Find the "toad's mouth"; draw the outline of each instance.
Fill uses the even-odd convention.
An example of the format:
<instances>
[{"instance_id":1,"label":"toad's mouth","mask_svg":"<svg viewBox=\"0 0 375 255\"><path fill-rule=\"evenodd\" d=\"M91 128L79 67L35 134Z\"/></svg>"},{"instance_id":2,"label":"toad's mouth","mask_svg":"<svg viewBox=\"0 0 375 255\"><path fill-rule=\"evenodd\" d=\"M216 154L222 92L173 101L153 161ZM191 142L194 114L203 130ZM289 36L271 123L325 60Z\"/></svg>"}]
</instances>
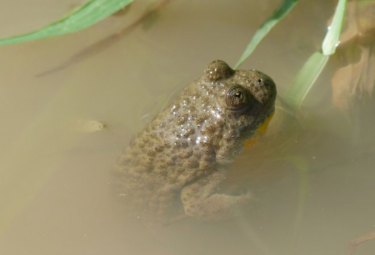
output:
<instances>
[{"instance_id":1,"label":"toad's mouth","mask_svg":"<svg viewBox=\"0 0 375 255\"><path fill-rule=\"evenodd\" d=\"M272 111L257 128L255 131L253 136L249 139L245 141L245 149L249 148L252 144L253 144L262 136L266 133L268 126L271 120L274 115L275 111Z\"/></svg>"}]
</instances>

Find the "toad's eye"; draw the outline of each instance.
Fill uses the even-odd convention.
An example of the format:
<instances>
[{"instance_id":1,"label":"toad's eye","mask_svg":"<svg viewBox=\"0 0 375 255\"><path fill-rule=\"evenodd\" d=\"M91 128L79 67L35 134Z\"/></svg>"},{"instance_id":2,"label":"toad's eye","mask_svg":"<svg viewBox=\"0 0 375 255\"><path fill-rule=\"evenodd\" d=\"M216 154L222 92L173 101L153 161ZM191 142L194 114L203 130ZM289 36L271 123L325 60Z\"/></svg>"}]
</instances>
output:
<instances>
[{"instance_id":1,"label":"toad's eye","mask_svg":"<svg viewBox=\"0 0 375 255\"><path fill-rule=\"evenodd\" d=\"M251 101L251 96L248 90L243 87L239 85L235 85L228 90L226 97L226 103L228 107L228 109L233 110L241 110L245 108L250 105Z\"/></svg>"}]
</instances>

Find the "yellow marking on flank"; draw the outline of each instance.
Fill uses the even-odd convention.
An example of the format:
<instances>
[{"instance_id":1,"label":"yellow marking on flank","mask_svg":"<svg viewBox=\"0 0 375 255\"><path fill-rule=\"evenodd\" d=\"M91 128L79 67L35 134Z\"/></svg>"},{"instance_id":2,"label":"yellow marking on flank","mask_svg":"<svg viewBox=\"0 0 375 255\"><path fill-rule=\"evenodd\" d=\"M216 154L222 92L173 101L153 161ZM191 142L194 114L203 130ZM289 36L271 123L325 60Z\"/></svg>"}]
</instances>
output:
<instances>
[{"instance_id":1,"label":"yellow marking on flank","mask_svg":"<svg viewBox=\"0 0 375 255\"><path fill-rule=\"evenodd\" d=\"M258 138L262 136L267 130L269 124L271 120L274 115L274 111L273 113L269 115L263 123L259 126L255 132L254 137L249 140L245 142L245 149L249 148L250 146L258 140Z\"/></svg>"}]
</instances>

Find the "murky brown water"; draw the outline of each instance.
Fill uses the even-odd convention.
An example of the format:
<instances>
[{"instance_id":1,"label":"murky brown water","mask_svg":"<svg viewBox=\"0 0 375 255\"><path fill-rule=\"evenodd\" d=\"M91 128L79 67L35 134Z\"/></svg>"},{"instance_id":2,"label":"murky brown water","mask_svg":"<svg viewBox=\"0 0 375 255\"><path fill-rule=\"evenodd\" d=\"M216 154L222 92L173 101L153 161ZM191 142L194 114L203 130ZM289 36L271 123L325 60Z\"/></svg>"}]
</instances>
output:
<instances>
[{"instance_id":1,"label":"murky brown water","mask_svg":"<svg viewBox=\"0 0 375 255\"><path fill-rule=\"evenodd\" d=\"M216 254L292 254L305 255L346 254L348 245L352 239L375 231L375 136L373 131L375 103L373 98L366 96L356 100L347 115L333 106L331 78L336 69L346 63L347 59L337 56L332 59L305 101L301 120L297 121L280 111L271 125L268 136L246 151L232 166L233 171L224 189L248 187L255 193L254 209L246 213L246 217L220 222L185 221L167 227L151 229L123 217L121 209L109 192L109 170L133 134L141 129L173 92L200 76L205 66L214 59L224 59L233 66L261 22L271 14L280 1L196 1L174 0L161 11L153 22L143 23L115 44L98 54L58 72L42 77L35 76L62 63L75 53L97 41L120 30L137 18L148 5L148 1L136 0L125 16L112 17L87 30L71 35L0 48L0 110L2 118L0 156L0 254L24 255L91 254ZM317 0L300 2L289 16L271 32L242 68L256 68L272 76L277 84L281 95L310 54L319 48L326 31L326 23L334 9L334 1ZM81 1L32 1L16 1L2 0L0 35L4 36L29 30L56 19ZM375 240L360 245L355 254L374 254ZM99 129L102 122L107 128Z\"/></svg>"}]
</instances>

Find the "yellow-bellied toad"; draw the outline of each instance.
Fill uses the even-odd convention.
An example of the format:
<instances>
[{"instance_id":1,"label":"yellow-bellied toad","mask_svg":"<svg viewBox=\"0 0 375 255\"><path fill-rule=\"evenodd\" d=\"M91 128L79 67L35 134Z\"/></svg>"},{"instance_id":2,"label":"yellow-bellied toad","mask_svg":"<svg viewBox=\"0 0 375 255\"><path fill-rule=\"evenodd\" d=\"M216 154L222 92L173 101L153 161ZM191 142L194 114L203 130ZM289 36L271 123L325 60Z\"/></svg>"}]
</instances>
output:
<instances>
[{"instance_id":1,"label":"yellow-bellied toad","mask_svg":"<svg viewBox=\"0 0 375 255\"><path fill-rule=\"evenodd\" d=\"M225 179L227 171L226 166L241 152L246 141L252 138L258 128L274 111L274 106L276 95L276 86L270 77L256 70L233 70L225 62L218 60L208 65L202 77L186 87L181 94L154 119L145 129L132 139L130 145L119 159L115 167L116 175L122 193L127 204L137 208L141 218L144 213L155 215L159 220L165 222L181 215L204 219L221 219L229 216L232 210L247 204L251 197L249 193L237 196L233 196L217 193L218 186Z\"/></svg>"}]
</instances>

